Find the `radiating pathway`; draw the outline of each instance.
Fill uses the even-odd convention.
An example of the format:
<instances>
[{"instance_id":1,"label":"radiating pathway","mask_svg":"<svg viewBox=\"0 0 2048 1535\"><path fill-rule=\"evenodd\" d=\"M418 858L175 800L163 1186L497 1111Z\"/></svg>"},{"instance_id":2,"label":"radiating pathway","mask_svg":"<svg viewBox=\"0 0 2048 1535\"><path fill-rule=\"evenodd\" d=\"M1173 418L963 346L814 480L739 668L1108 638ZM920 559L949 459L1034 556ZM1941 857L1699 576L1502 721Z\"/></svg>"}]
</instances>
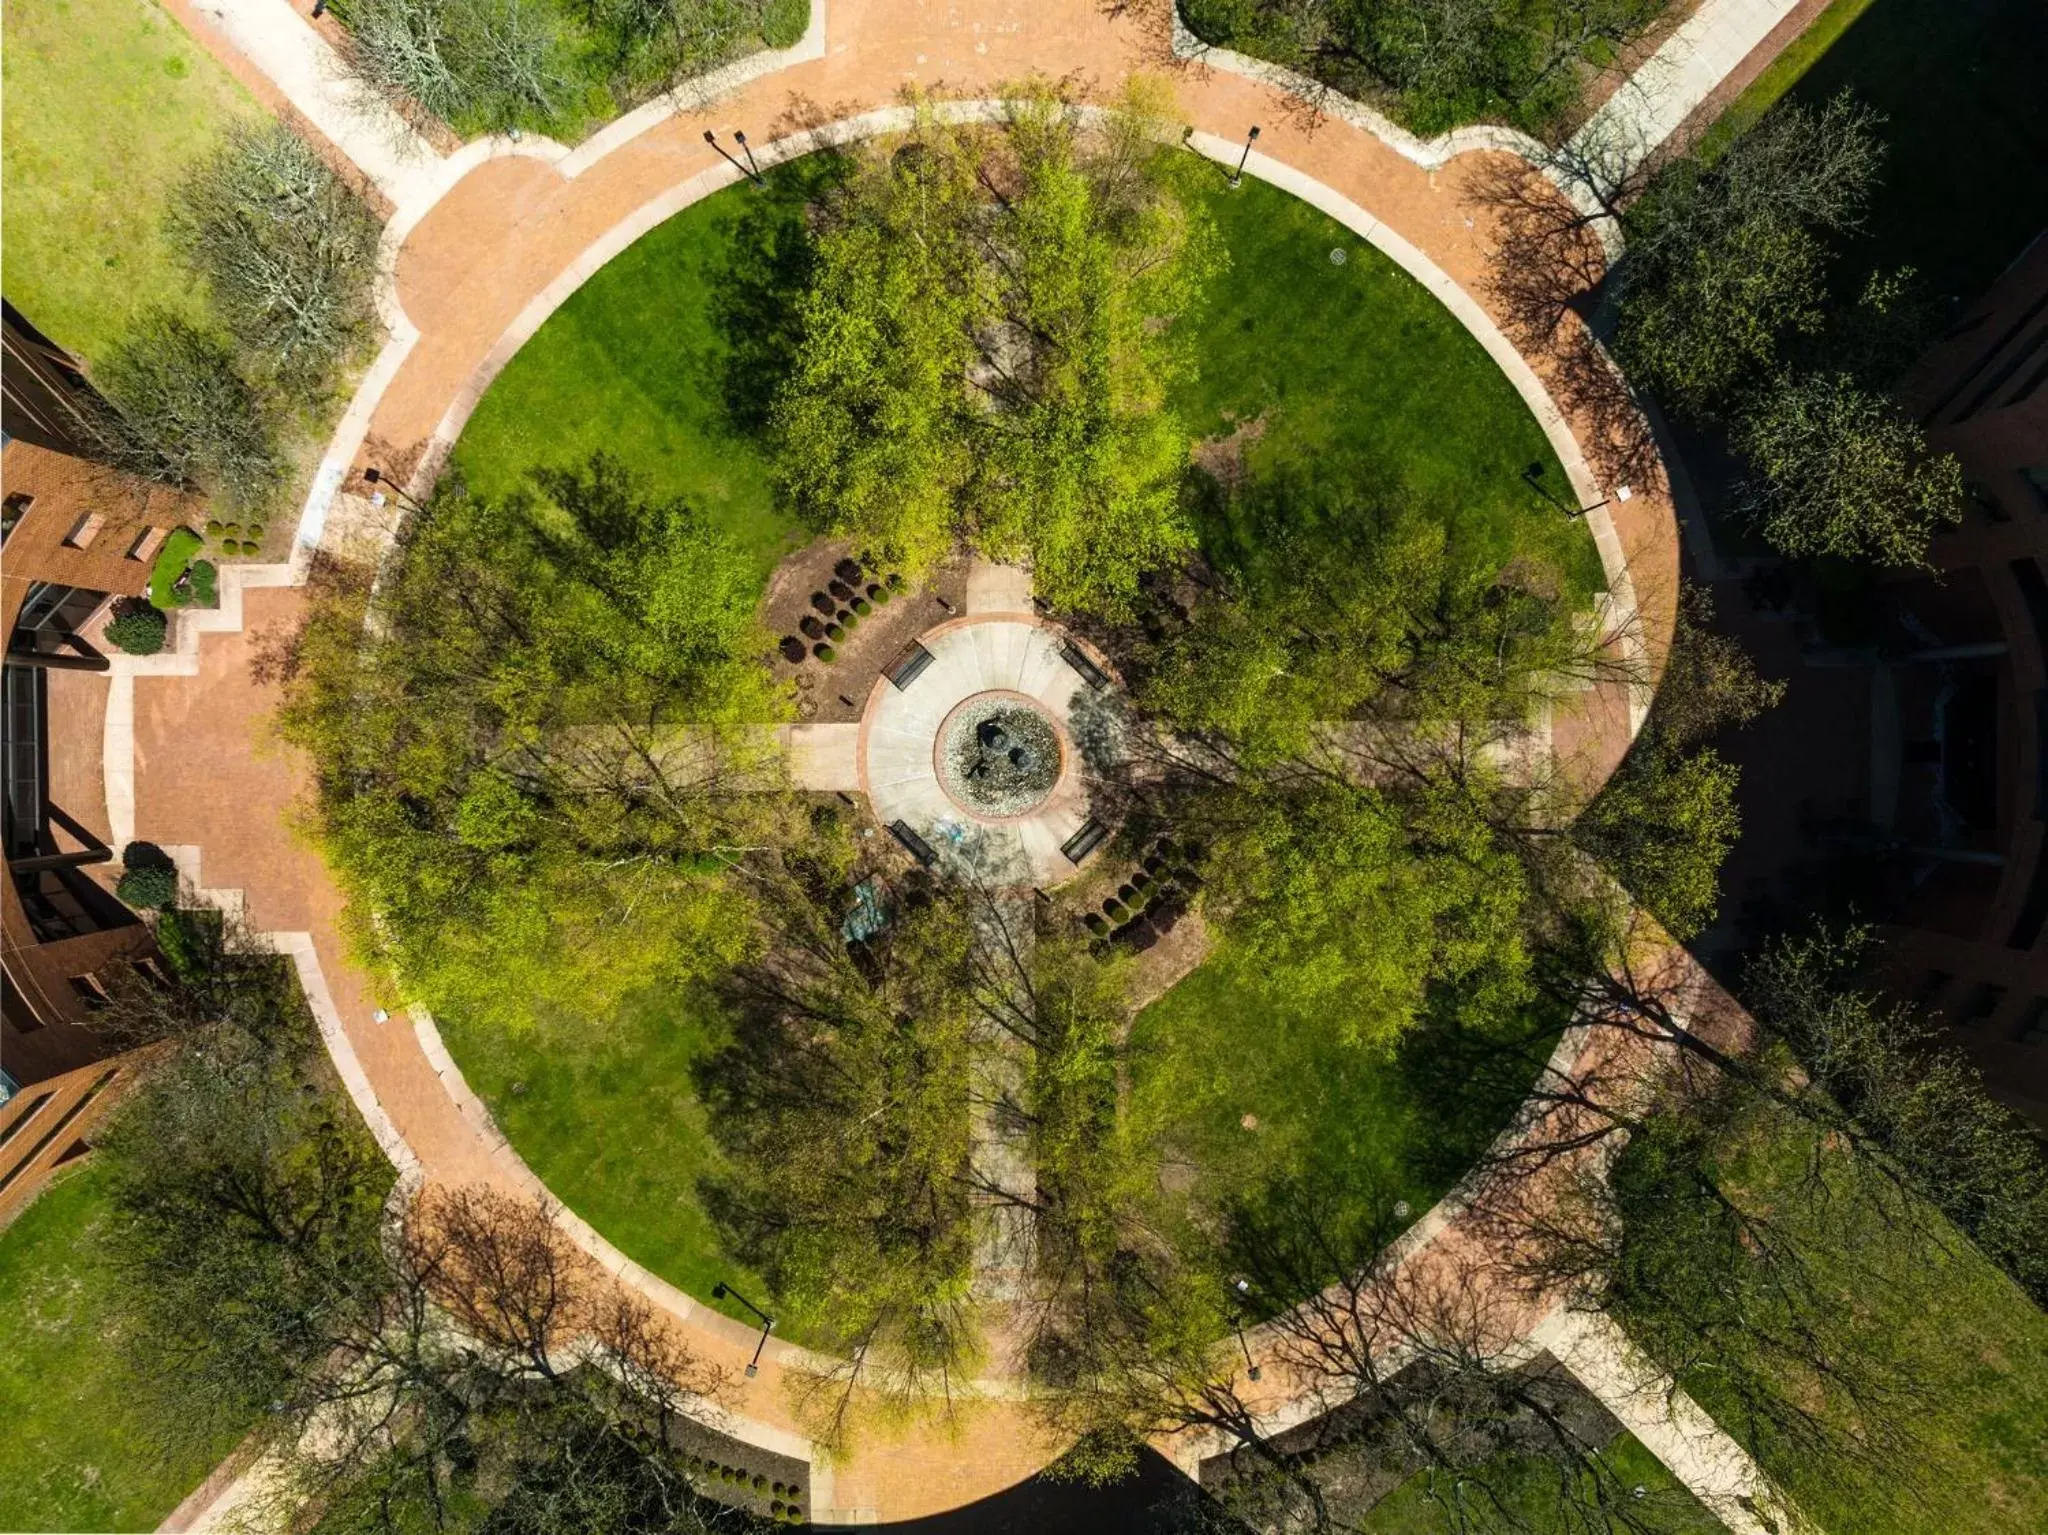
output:
<instances>
[{"instance_id":1,"label":"radiating pathway","mask_svg":"<svg viewBox=\"0 0 2048 1535\"><path fill-rule=\"evenodd\" d=\"M1697 10L1629 77L1574 136L1574 143L1583 149L1620 149L1639 162L1661 147L1796 6L1801 0L1704 0Z\"/></svg>"}]
</instances>

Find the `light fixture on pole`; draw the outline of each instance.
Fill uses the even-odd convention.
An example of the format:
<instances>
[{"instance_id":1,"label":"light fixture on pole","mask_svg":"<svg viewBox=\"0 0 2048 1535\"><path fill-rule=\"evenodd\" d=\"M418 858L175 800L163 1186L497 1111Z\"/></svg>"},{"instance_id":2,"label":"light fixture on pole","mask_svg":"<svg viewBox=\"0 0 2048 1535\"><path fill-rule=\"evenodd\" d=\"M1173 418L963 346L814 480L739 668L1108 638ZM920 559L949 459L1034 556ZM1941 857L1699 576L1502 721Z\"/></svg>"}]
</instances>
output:
<instances>
[{"instance_id":1,"label":"light fixture on pole","mask_svg":"<svg viewBox=\"0 0 2048 1535\"><path fill-rule=\"evenodd\" d=\"M364 482L373 487L383 487L372 491L373 503L380 504L385 490L398 500L403 507L414 512L425 511L423 504L377 467L364 468L362 475Z\"/></svg>"},{"instance_id":2,"label":"light fixture on pole","mask_svg":"<svg viewBox=\"0 0 2048 1535\"><path fill-rule=\"evenodd\" d=\"M734 157L718 142L714 130L705 129L703 135L703 140L739 172L750 179L757 186L764 186L765 182L756 171L750 169ZM735 133L736 139L745 148L744 134ZM753 158L749 150L749 161Z\"/></svg>"},{"instance_id":3,"label":"light fixture on pole","mask_svg":"<svg viewBox=\"0 0 2048 1535\"><path fill-rule=\"evenodd\" d=\"M1262 1370L1252 1359L1242 1326L1242 1320L1240 1314L1232 1313L1232 1324L1241 1348L1247 1368L1248 1379L1255 1383L1262 1379Z\"/></svg>"},{"instance_id":4,"label":"light fixture on pole","mask_svg":"<svg viewBox=\"0 0 2048 1535\"><path fill-rule=\"evenodd\" d=\"M713 1286L712 1294L714 1299L724 1299L729 1297L737 1301L759 1319L762 1325L753 1355L744 1372L746 1377L751 1378L757 1376L758 1364L768 1336L775 1324L775 1319L766 1313L728 1284L721 1282Z\"/></svg>"},{"instance_id":5,"label":"light fixture on pole","mask_svg":"<svg viewBox=\"0 0 2048 1535\"><path fill-rule=\"evenodd\" d=\"M753 152L743 131L735 128L732 135L746 155L750 172L757 185L765 185L764 180L759 172Z\"/></svg>"},{"instance_id":6,"label":"light fixture on pole","mask_svg":"<svg viewBox=\"0 0 2048 1535\"><path fill-rule=\"evenodd\" d=\"M1241 156L1239 165L1230 177L1229 186L1234 190L1241 185L1244 170L1253 145L1260 136L1261 131L1258 125L1252 125L1249 130Z\"/></svg>"}]
</instances>

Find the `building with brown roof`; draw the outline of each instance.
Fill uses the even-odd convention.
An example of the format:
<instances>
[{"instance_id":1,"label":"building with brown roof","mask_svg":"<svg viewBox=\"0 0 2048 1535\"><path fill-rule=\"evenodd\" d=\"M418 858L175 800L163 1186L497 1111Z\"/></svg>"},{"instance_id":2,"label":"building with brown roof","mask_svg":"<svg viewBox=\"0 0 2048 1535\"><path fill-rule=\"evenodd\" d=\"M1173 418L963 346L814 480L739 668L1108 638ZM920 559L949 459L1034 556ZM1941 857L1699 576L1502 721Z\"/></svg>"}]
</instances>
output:
<instances>
[{"instance_id":1,"label":"building with brown roof","mask_svg":"<svg viewBox=\"0 0 2048 1535\"><path fill-rule=\"evenodd\" d=\"M0 1219L26 1201L50 1169L79 1151L92 1121L110 1099L124 1065L88 1025L93 1010L104 1001L110 967L154 963L151 933L96 874L119 855L111 846L102 758L110 663L95 640L115 599L145 592L155 557L170 530L197 515L197 499L28 441L9 440L0 452L0 490L5 510L0 536L0 623L8 637L4 668L4 821L9 876L0 890Z\"/></svg>"}]
</instances>

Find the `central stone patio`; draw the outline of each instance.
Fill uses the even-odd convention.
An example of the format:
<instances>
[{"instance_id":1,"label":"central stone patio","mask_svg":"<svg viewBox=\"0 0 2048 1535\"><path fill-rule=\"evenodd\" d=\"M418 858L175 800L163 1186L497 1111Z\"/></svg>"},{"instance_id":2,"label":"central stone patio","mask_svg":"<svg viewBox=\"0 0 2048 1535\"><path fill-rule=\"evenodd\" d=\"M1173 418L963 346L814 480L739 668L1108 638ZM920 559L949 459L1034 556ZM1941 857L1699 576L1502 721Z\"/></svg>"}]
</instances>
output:
<instances>
[{"instance_id":1,"label":"central stone patio","mask_svg":"<svg viewBox=\"0 0 2048 1535\"><path fill-rule=\"evenodd\" d=\"M1124 734L1121 698L1105 662L1063 631L1026 612L962 616L927 631L918 642L932 659L900 686L885 675L869 696L859 727L857 766L860 786L883 827L900 821L932 847L947 872L991 886L1050 888L1075 875L1079 865L1061 850L1095 813L1091 790L1099 772L1121 757ZM1078 655L1096 674L1086 677L1069 656Z\"/></svg>"}]
</instances>

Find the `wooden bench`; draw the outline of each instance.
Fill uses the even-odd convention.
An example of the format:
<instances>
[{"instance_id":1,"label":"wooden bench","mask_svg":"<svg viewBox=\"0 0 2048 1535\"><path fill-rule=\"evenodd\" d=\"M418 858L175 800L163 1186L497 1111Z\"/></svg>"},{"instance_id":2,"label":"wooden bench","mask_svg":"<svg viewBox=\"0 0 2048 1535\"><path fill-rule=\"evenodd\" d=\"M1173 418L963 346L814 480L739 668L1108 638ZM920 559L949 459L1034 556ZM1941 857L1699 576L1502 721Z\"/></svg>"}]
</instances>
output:
<instances>
[{"instance_id":1,"label":"wooden bench","mask_svg":"<svg viewBox=\"0 0 2048 1535\"><path fill-rule=\"evenodd\" d=\"M904 654L883 673L899 691L904 690L933 663L935 656L920 643L913 641Z\"/></svg>"},{"instance_id":2,"label":"wooden bench","mask_svg":"<svg viewBox=\"0 0 2048 1535\"><path fill-rule=\"evenodd\" d=\"M1076 672L1090 688L1098 691L1108 687L1112 679L1073 640L1065 640L1059 650L1060 657Z\"/></svg>"},{"instance_id":3,"label":"wooden bench","mask_svg":"<svg viewBox=\"0 0 2048 1535\"><path fill-rule=\"evenodd\" d=\"M1062 846L1061 851L1070 863L1078 865L1108 837L1109 827L1091 815L1082 825Z\"/></svg>"},{"instance_id":4,"label":"wooden bench","mask_svg":"<svg viewBox=\"0 0 2048 1535\"><path fill-rule=\"evenodd\" d=\"M890 823L888 830L897 841L922 867L929 868L936 862L936 852L901 818Z\"/></svg>"}]
</instances>

